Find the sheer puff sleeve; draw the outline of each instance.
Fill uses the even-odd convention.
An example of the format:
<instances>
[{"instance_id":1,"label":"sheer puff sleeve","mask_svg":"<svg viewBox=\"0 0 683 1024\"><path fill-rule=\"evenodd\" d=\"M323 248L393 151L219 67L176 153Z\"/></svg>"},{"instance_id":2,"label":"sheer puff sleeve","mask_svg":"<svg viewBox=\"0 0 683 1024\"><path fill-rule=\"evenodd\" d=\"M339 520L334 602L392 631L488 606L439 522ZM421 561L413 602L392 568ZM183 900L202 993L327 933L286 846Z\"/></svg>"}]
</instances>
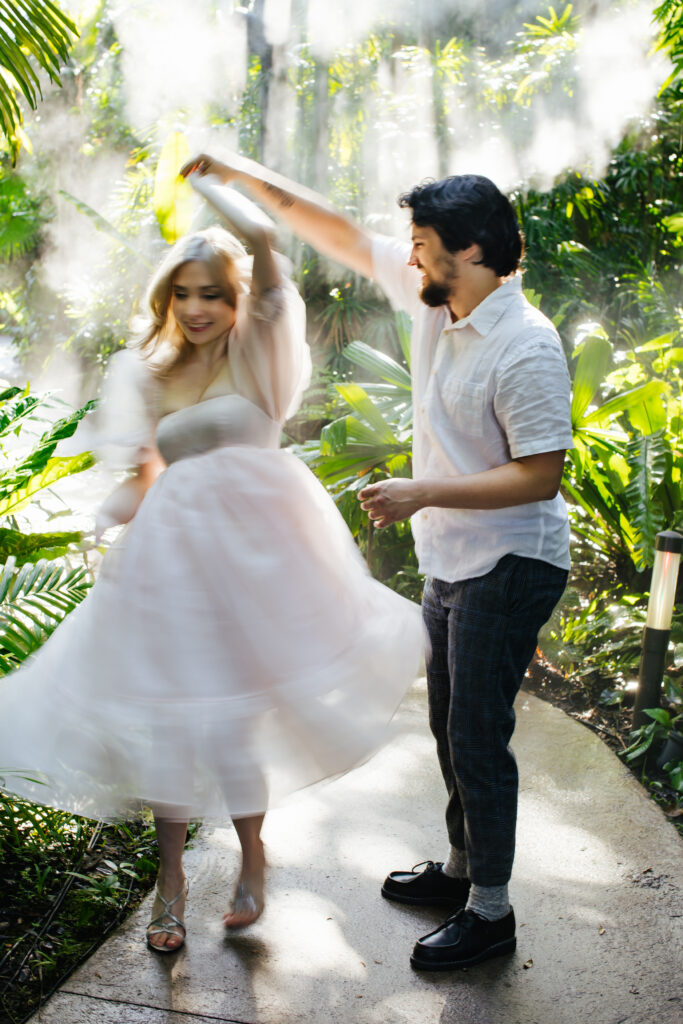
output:
<instances>
[{"instance_id":1,"label":"sheer puff sleeve","mask_svg":"<svg viewBox=\"0 0 683 1024\"><path fill-rule=\"evenodd\" d=\"M310 351L305 339L305 306L296 289L289 279L283 277L281 284L257 296L253 294L241 297L238 304L236 325L230 340L229 353L230 370L237 391L256 404L274 420L281 423L294 414L300 405L303 393L310 381L311 371Z\"/></svg>"},{"instance_id":2,"label":"sheer puff sleeve","mask_svg":"<svg viewBox=\"0 0 683 1024\"><path fill-rule=\"evenodd\" d=\"M134 517L147 489L163 467L155 442L157 395L158 389L156 381L143 359L135 351L125 350L112 357L102 388L96 449L108 471L136 470L116 487L100 507L96 515L95 534L98 544L108 527L127 523Z\"/></svg>"},{"instance_id":3,"label":"sheer puff sleeve","mask_svg":"<svg viewBox=\"0 0 683 1024\"><path fill-rule=\"evenodd\" d=\"M98 421L97 451L105 464L110 469L132 468L140 465L156 455L155 433L157 420L158 383L142 357L133 350L125 349L112 356L102 387Z\"/></svg>"}]
</instances>

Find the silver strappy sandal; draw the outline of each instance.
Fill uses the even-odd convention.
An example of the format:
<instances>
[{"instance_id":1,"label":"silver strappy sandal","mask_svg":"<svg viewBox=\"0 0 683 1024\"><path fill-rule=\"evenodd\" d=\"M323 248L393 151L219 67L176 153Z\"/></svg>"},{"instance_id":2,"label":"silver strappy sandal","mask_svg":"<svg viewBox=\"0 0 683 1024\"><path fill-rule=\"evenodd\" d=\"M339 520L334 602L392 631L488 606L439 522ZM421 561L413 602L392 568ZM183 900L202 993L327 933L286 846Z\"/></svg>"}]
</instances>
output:
<instances>
[{"instance_id":1,"label":"silver strappy sandal","mask_svg":"<svg viewBox=\"0 0 683 1024\"><path fill-rule=\"evenodd\" d=\"M146 931L146 941L149 949L158 953L176 953L184 944L186 930L183 922L173 913L171 909L178 900L187 895L190 881L186 880L182 890L172 899L168 901L163 897L157 885L155 889L155 895L161 902L164 908L162 913L150 921ZM150 936L158 934L178 935L182 940L177 946L169 947L165 945L158 946L149 942Z\"/></svg>"},{"instance_id":2,"label":"silver strappy sandal","mask_svg":"<svg viewBox=\"0 0 683 1024\"><path fill-rule=\"evenodd\" d=\"M233 901L231 909L231 914L248 916L252 919L242 924L233 924L226 923L225 928L229 930L235 930L250 925L256 921L263 911L264 907L264 902L262 898L259 902L250 889L243 882L238 882L235 889Z\"/></svg>"}]
</instances>

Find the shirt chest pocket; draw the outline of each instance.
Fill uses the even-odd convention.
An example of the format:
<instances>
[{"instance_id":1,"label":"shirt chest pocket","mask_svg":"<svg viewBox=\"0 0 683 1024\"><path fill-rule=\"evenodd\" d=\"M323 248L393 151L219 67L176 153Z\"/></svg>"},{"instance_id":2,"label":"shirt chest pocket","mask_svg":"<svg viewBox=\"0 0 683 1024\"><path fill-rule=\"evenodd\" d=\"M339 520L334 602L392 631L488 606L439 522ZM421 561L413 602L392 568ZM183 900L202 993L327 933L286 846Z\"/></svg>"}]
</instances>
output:
<instances>
[{"instance_id":1,"label":"shirt chest pocket","mask_svg":"<svg viewBox=\"0 0 683 1024\"><path fill-rule=\"evenodd\" d=\"M445 421L444 425L455 433L472 438L481 438L484 433L486 408L486 389L484 385L462 380L449 375L442 380L436 380L436 388L440 394L442 411Z\"/></svg>"}]
</instances>

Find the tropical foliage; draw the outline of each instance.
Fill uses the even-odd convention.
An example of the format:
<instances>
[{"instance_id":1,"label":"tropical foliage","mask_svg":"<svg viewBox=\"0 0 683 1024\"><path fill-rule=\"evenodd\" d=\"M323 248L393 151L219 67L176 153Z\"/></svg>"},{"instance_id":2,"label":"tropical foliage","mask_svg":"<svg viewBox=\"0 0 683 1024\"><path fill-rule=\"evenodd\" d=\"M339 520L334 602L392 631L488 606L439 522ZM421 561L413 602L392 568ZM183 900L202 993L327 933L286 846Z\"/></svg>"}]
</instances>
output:
<instances>
[{"instance_id":1,"label":"tropical foliage","mask_svg":"<svg viewBox=\"0 0 683 1024\"><path fill-rule=\"evenodd\" d=\"M542 644L549 658L583 687L590 701L626 703L637 669L655 536L659 528L682 528L682 398L683 322L680 275L683 234L683 17L678 0L656 3L659 52L670 60L658 94L603 145L604 154L539 175L533 161L552 152L558 135L538 148L538 124L585 127L581 48L596 6L589 0L558 4L496 3L496 25L469 5L429 5L413 0L394 6L363 36L316 47L306 29L306 0L290 5L299 15L286 44L272 43L262 25L268 4L201 5L216 32L222 16L244 17L244 79L235 78L203 106L197 122L188 96L148 124L133 116L121 16L127 5L98 0L75 26L51 0L0 0L0 130L8 140L0 158L0 337L28 375L61 352L81 365L89 395L109 355L124 343L151 267L178 235L199 222L189 194L175 174L192 138L225 141L325 194L338 207L378 230L391 229L399 171L401 189L423 176L449 173L460 155L499 145L499 167L519 169L512 196L527 240L525 283L530 296L558 326L572 372L574 449L568 456L563 486L572 522L574 566L570 589ZM309 248L288 244L307 309L320 386L292 430L301 456L329 488L376 576L414 598L421 586L407 523L376 532L356 498L362 485L383 475L410 474L411 426L408 326L368 284L317 257ZM0 803L0 858L10 891L13 954L0 963L0 999L21 975L56 978L69 966L53 933L53 905L67 906L76 928L103 930L102 917L87 908L120 908L151 875L154 860L147 831L118 838L130 855L111 852L114 838L66 816L5 800ZM89 579L75 563L54 560L78 546L76 533L33 534L19 520L32 501L62 476L88 468L90 456L60 456L55 447L88 408L37 424L46 407L27 389L13 386L0 395L0 674L30 654L85 593ZM683 617L675 616L663 700L627 753L633 765L652 760L671 728L680 728ZM679 762L658 777L667 794L683 788ZM33 893L36 927L23 927L20 906ZM36 435L22 451L15 447L16 432L28 426ZM63 842L62 860L42 855ZM69 896L59 875L73 872ZM58 144L45 128L55 118Z\"/></svg>"},{"instance_id":2,"label":"tropical foliage","mask_svg":"<svg viewBox=\"0 0 683 1024\"><path fill-rule=\"evenodd\" d=\"M411 380L409 370L390 356L357 340L345 347L344 356L348 361L377 378L376 382L363 384L338 380L332 384L331 400L328 412L332 418L321 430L319 438L310 440L297 449L300 455L332 493L374 575L406 596L419 597L421 582L413 550L412 537L408 523L399 523L377 532L358 501L358 491L368 483L386 476L411 476L412 430ZM397 318L397 329L408 357L409 333L404 318Z\"/></svg>"},{"instance_id":3,"label":"tropical foliage","mask_svg":"<svg viewBox=\"0 0 683 1024\"><path fill-rule=\"evenodd\" d=\"M50 0L0 0L0 129L9 141L13 160L17 157L21 144L30 144L21 127L22 115L19 94L34 110L42 94L39 70L46 72L52 82L59 83L62 67L67 58L77 30L75 24Z\"/></svg>"}]
</instances>

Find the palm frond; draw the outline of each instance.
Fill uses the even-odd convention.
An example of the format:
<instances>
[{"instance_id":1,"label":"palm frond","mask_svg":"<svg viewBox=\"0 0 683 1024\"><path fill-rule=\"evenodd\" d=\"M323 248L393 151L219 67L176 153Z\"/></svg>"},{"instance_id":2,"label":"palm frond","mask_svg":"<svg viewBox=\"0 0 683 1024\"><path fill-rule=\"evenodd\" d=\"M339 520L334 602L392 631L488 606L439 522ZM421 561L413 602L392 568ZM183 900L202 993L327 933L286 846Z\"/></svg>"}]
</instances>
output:
<instances>
[{"instance_id":1,"label":"palm frond","mask_svg":"<svg viewBox=\"0 0 683 1024\"><path fill-rule=\"evenodd\" d=\"M17 568L15 558L9 558L0 570L0 675L5 675L24 661L43 644L63 620L85 597L92 584L84 567L73 569L44 560Z\"/></svg>"},{"instance_id":2,"label":"palm frond","mask_svg":"<svg viewBox=\"0 0 683 1024\"><path fill-rule=\"evenodd\" d=\"M18 92L33 110L42 96L39 71L44 71L54 83L60 84L61 66L67 61L71 44L78 33L75 23L51 0L0 0L0 129L8 140L15 160L19 147L17 131L22 121Z\"/></svg>"}]
</instances>

